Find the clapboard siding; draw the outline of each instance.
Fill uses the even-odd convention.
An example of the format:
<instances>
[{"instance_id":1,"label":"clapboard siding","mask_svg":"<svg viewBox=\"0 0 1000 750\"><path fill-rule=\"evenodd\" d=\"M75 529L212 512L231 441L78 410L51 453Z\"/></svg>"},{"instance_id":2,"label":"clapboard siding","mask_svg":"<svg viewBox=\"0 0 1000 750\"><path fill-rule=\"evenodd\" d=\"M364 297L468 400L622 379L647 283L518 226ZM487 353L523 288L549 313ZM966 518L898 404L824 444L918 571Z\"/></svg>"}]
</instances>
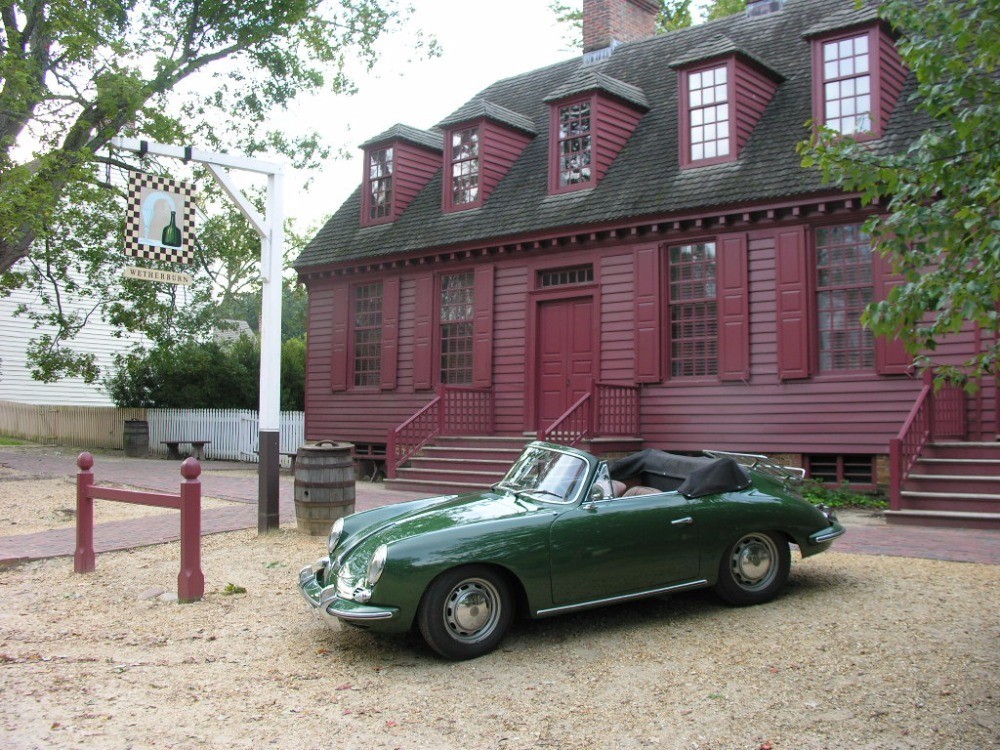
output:
<instances>
[{"instance_id":1,"label":"clapboard siding","mask_svg":"<svg viewBox=\"0 0 1000 750\"><path fill-rule=\"evenodd\" d=\"M533 385L529 380L531 374L526 372L526 364L528 357L526 333L528 305L527 294L529 271L523 260L512 260L498 263L495 279L494 326L494 399L496 419L496 431L501 434L520 434L526 427L526 390Z\"/></svg>"},{"instance_id":2,"label":"clapboard siding","mask_svg":"<svg viewBox=\"0 0 1000 750\"><path fill-rule=\"evenodd\" d=\"M747 379L723 382L716 378L684 380L661 376L641 390L640 429L647 446L684 452L709 448L777 453L885 453L912 407L922 382L909 375L880 376L873 373L825 374L781 381L778 364L777 236L799 233L811 239L813 226L759 223L745 233L747 257L749 363ZM516 435L535 428L532 415L534 312L541 299L592 295L599 309L597 382L636 383L636 247L663 254L670 245L712 239L703 229L694 235L676 231L656 242L579 241L578 246L542 256L522 252L493 254L478 261L493 264L492 372L497 434ZM335 294L349 294L348 282L310 281L307 440L328 438L383 443L388 432L434 398L432 389L414 389L415 315L422 290L436 288L427 278L474 268L467 260L401 274L399 309L398 376L395 389L372 392L331 391L329 384L332 308ZM594 265L595 281L577 288L535 290L538 269L590 264ZM975 437L996 431L996 384L989 382L979 393L968 396L969 414L982 415ZM975 342L974 332L967 331L943 341L937 355L941 361L957 361L968 355ZM715 237L740 238L742 233L729 226ZM664 348L670 333L665 311L661 327ZM661 255L660 276L668 273L666 260ZM798 249L808 254L811 240ZM350 283L363 283L369 276L361 276Z\"/></svg>"},{"instance_id":3,"label":"clapboard siding","mask_svg":"<svg viewBox=\"0 0 1000 750\"><path fill-rule=\"evenodd\" d=\"M110 406L114 403L101 383L88 384L80 377L67 377L53 383L42 383L33 379L27 360L27 348L30 341L46 333L55 334L56 328L44 325L34 330L32 321L23 315L15 316L15 311L21 304L34 309L42 309L44 303L35 295L23 289L16 289L7 297L0 297L0 320L3 324L0 339L0 400L41 405ZM113 373L113 355L125 353L135 344L145 341L142 337L126 334L120 339L112 335L117 329L107 324L95 313L90 318L87 324L67 347L75 351L93 353L103 377ZM67 313L89 314L94 303L65 293L61 300Z\"/></svg>"}]
</instances>

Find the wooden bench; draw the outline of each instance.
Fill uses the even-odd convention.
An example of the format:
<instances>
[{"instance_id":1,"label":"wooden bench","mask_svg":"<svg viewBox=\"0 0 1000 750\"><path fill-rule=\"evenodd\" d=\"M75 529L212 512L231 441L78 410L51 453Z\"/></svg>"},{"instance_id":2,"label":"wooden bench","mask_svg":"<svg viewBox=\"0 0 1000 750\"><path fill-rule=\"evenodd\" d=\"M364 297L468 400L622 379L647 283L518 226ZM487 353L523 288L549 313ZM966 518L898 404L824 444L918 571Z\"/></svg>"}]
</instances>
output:
<instances>
[{"instance_id":1,"label":"wooden bench","mask_svg":"<svg viewBox=\"0 0 1000 750\"><path fill-rule=\"evenodd\" d=\"M208 440L165 440L160 443L166 445L169 459L180 459L179 445L186 444L191 446L193 456L200 461L204 459L204 447L213 441Z\"/></svg>"}]
</instances>

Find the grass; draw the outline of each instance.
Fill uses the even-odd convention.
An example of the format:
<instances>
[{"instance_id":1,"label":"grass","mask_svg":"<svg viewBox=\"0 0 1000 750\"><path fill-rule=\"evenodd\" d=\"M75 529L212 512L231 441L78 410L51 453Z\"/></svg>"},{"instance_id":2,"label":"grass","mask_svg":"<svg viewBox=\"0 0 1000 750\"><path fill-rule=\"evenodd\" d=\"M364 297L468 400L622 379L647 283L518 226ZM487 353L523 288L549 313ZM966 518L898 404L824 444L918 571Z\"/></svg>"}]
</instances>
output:
<instances>
[{"instance_id":1,"label":"grass","mask_svg":"<svg viewBox=\"0 0 1000 750\"><path fill-rule=\"evenodd\" d=\"M24 442L15 438L8 437L0 434L0 445L5 446L14 446L23 445Z\"/></svg>"}]
</instances>

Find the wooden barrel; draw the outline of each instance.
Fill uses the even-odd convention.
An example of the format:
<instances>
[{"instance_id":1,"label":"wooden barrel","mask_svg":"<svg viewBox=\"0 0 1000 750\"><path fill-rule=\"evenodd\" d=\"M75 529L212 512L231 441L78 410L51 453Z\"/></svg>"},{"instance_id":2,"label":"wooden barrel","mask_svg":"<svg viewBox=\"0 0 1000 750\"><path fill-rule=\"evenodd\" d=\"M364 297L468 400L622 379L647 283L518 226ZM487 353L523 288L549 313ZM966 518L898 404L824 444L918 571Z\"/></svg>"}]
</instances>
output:
<instances>
[{"instance_id":1,"label":"wooden barrel","mask_svg":"<svg viewBox=\"0 0 1000 750\"><path fill-rule=\"evenodd\" d=\"M353 513L355 508L355 480L352 456L353 445L349 443L337 443L330 441L323 441L318 443L303 445L297 451L294 474L294 497L297 527L299 531L312 535L327 535L333 522L340 517Z\"/></svg>"},{"instance_id":2,"label":"wooden barrel","mask_svg":"<svg viewBox=\"0 0 1000 750\"><path fill-rule=\"evenodd\" d=\"M147 421L143 420L127 420L124 422L123 441L123 447L126 456L133 457L139 457L146 456L149 451L149 426Z\"/></svg>"}]
</instances>

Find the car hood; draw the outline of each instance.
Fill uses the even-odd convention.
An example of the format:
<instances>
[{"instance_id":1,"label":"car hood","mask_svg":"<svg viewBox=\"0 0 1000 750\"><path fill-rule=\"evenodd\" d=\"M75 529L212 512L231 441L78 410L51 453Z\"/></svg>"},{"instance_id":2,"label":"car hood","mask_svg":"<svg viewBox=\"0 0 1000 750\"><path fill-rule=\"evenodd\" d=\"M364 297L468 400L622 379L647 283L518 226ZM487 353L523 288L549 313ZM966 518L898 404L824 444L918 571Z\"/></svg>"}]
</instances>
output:
<instances>
[{"instance_id":1,"label":"car hood","mask_svg":"<svg viewBox=\"0 0 1000 750\"><path fill-rule=\"evenodd\" d=\"M396 513L389 515L384 508L381 513L372 511L371 523L353 529L345 547L337 553L342 558L362 545L366 548L381 544L387 544L416 536L436 533L451 528L520 517L543 510L543 506L507 493L492 492L488 491L441 497L401 504Z\"/></svg>"}]
</instances>

